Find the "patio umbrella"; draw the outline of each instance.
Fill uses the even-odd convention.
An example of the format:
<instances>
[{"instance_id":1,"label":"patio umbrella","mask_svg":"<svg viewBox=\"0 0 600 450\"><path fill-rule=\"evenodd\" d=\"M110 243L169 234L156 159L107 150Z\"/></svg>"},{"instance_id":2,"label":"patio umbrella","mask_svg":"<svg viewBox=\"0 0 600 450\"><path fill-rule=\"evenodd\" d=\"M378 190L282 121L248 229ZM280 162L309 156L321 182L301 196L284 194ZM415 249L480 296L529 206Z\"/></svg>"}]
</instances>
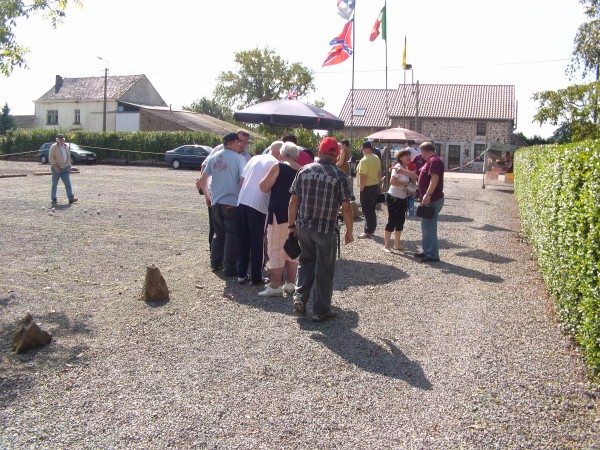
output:
<instances>
[{"instance_id":1,"label":"patio umbrella","mask_svg":"<svg viewBox=\"0 0 600 450\"><path fill-rule=\"evenodd\" d=\"M427 141L431 139L415 131L404 128L389 128L391 129L382 130L365 137L376 142L391 143L411 143Z\"/></svg>"},{"instance_id":2,"label":"patio umbrella","mask_svg":"<svg viewBox=\"0 0 600 450\"><path fill-rule=\"evenodd\" d=\"M338 130L344 128L344 121L325 110L316 106L295 100L281 99L261 102L234 113L234 119L244 122L253 123L263 123L268 125L289 127L290 126L302 126L308 129L313 129L328 130L333 129Z\"/></svg>"}]
</instances>

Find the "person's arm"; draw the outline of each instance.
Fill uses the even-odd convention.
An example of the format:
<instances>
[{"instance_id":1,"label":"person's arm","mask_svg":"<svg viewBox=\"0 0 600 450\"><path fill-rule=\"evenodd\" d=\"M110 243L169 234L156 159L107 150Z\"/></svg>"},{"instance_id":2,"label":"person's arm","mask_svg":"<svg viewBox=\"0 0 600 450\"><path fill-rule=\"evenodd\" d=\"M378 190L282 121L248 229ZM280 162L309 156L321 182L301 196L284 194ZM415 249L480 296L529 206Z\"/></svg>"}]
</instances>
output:
<instances>
[{"instance_id":1,"label":"person's arm","mask_svg":"<svg viewBox=\"0 0 600 450\"><path fill-rule=\"evenodd\" d=\"M363 191L366 184L367 178L368 178L367 174L361 173L358 180L359 182L359 189L361 192Z\"/></svg>"},{"instance_id":2,"label":"person's arm","mask_svg":"<svg viewBox=\"0 0 600 450\"><path fill-rule=\"evenodd\" d=\"M296 223L298 208L298 198L296 194L292 194L288 206L288 226L290 233L293 232L297 237L297 232Z\"/></svg>"},{"instance_id":3,"label":"person's arm","mask_svg":"<svg viewBox=\"0 0 600 450\"><path fill-rule=\"evenodd\" d=\"M403 167L399 167L395 169L395 170L397 174L401 174L406 176L412 179L418 179L418 173L417 175L416 171L412 171L401 168Z\"/></svg>"},{"instance_id":4,"label":"person's arm","mask_svg":"<svg viewBox=\"0 0 600 450\"><path fill-rule=\"evenodd\" d=\"M205 199L206 203L207 206L211 206L211 199L208 188L207 187L207 182L209 175L205 173L203 173L196 183L196 187L204 192Z\"/></svg>"},{"instance_id":5,"label":"person's arm","mask_svg":"<svg viewBox=\"0 0 600 450\"><path fill-rule=\"evenodd\" d=\"M262 192L266 193L270 191L276 180L279 174L279 164L274 164L269 170L263 179L259 183L259 187Z\"/></svg>"},{"instance_id":6,"label":"person's arm","mask_svg":"<svg viewBox=\"0 0 600 450\"><path fill-rule=\"evenodd\" d=\"M392 175L390 178L390 183L392 186L399 187L403 187L408 185L410 183L408 182L403 182L401 181L396 177Z\"/></svg>"},{"instance_id":7,"label":"person's arm","mask_svg":"<svg viewBox=\"0 0 600 450\"><path fill-rule=\"evenodd\" d=\"M345 239L345 244L349 244L349 243L353 242L353 217L352 208L349 202L345 201L346 202L342 202L342 210L343 220L346 228Z\"/></svg>"},{"instance_id":8,"label":"person's arm","mask_svg":"<svg viewBox=\"0 0 600 450\"><path fill-rule=\"evenodd\" d=\"M422 195L421 202L424 205L429 205L431 201L431 197L437 186L440 178L438 174L432 173L431 176L430 182L426 192Z\"/></svg>"}]
</instances>

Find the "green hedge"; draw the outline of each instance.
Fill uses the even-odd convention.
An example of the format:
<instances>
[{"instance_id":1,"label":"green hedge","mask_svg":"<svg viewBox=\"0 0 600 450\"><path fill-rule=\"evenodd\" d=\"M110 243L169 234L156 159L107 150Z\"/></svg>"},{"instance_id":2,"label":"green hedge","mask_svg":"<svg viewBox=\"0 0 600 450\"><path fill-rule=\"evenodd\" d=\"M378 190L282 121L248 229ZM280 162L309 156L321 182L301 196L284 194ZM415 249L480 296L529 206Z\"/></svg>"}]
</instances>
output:
<instances>
[{"instance_id":1,"label":"green hedge","mask_svg":"<svg viewBox=\"0 0 600 450\"><path fill-rule=\"evenodd\" d=\"M596 376L600 375L600 289L599 285L600 263L600 141L585 141L572 144L539 146L520 149L515 156L515 189L522 225L531 242L538 259L541 270L549 290L557 305L561 321L568 332L572 334L580 345L584 356Z\"/></svg>"}]
</instances>

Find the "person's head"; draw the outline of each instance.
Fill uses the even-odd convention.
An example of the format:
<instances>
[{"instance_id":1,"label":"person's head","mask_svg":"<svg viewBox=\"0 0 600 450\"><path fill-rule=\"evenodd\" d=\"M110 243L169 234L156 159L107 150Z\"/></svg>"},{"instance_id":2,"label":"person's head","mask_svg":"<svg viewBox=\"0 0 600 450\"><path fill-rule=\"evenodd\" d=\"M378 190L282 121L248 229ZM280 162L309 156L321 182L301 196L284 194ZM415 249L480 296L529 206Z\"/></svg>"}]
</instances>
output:
<instances>
[{"instance_id":1,"label":"person's head","mask_svg":"<svg viewBox=\"0 0 600 450\"><path fill-rule=\"evenodd\" d=\"M272 143L270 147L270 154L277 159L281 159L280 152L281 147L284 143L283 141L277 140Z\"/></svg>"},{"instance_id":2,"label":"person's head","mask_svg":"<svg viewBox=\"0 0 600 450\"><path fill-rule=\"evenodd\" d=\"M249 132L243 129L240 129L237 131L238 141L241 148L238 153L240 153L247 149L249 142L250 135Z\"/></svg>"},{"instance_id":3,"label":"person's head","mask_svg":"<svg viewBox=\"0 0 600 450\"><path fill-rule=\"evenodd\" d=\"M281 159L284 160L284 159L291 160L295 161L297 158L299 154L299 149L295 143L291 142L285 142L281 147L280 151Z\"/></svg>"},{"instance_id":4,"label":"person's head","mask_svg":"<svg viewBox=\"0 0 600 450\"><path fill-rule=\"evenodd\" d=\"M291 142L297 145L297 139L294 133L285 133L281 138L281 139L284 143L287 142Z\"/></svg>"},{"instance_id":5,"label":"person's head","mask_svg":"<svg viewBox=\"0 0 600 450\"><path fill-rule=\"evenodd\" d=\"M363 142L362 147L363 154L372 154L373 152L373 147L372 142L368 141L364 141L366 142Z\"/></svg>"},{"instance_id":6,"label":"person's head","mask_svg":"<svg viewBox=\"0 0 600 450\"><path fill-rule=\"evenodd\" d=\"M424 141L420 146L420 151L422 156L426 159L427 159L432 156L435 152L435 147L432 141Z\"/></svg>"},{"instance_id":7,"label":"person's head","mask_svg":"<svg viewBox=\"0 0 600 450\"><path fill-rule=\"evenodd\" d=\"M56 138L56 142L62 145L63 144L65 143L65 136L62 134L58 134Z\"/></svg>"},{"instance_id":8,"label":"person's head","mask_svg":"<svg viewBox=\"0 0 600 450\"><path fill-rule=\"evenodd\" d=\"M224 147L239 152L239 142L238 133L234 132L229 132L223 136L223 143Z\"/></svg>"},{"instance_id":9,"label":"person's head","mask_svg":"<svg viewBox=\"0 0 600 450\"><path fill-rule=\"evenodd\" d=\"M407 165L410 163L412 156L412 152L408 149L404 149L402 150L401 150L397 153L396 158L397 162L403 165Z\"/></svg>"},{"instance_id":10,"label":"person's head","mask_svg":"<svg viewBox=\"0 0 600 450\"><path fill-rule=\"evenodd\" d=\"M319 150L318 155L320 159L327 159L334 162L339 154L339 148L337 140L333 137L325 137L321 142L319 146Z\"/></svg>"},{"instance_id":11,"label":"person's head","mask_svg":"<svg viewBox=\"0 0 600 450\"><path fill-rule=\"evenodd\" d=\"M348 139L344 139L340 141L340 144L347 148L351 147L350 146L350 143Z\"/></svg>"}]
</instances>

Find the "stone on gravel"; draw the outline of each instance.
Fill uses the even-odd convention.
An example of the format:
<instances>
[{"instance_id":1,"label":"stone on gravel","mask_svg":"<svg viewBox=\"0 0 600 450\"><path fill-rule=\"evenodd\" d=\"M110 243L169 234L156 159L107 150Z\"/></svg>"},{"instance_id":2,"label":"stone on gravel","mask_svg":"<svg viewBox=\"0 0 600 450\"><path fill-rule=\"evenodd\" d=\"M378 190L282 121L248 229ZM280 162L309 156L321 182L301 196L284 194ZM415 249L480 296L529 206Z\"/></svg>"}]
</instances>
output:
<instances>
[{"instance_id":1,"label":"stone on gravel","mask_svg":"<svg viewBox=\"0 0 600 450\"><path fill-rule=\"evenodd\" d=\"M141 300L148 302L151 301L160 301L169 300L169 291L166 282L159 269L155 265L147 266L146 275L142 291Z\"/></svg>"},{"instance_id":2,"label":"stone on gravel","mask_svg":"<svg viewBox=\"0 0 600 450\"><path fill-rule=\"evenodd\" d=\"M49 343L52 338L52 334L42 329L34 322L31 314L27 313L21 322L13 338L12 342L11 349L18 354L24 353L29 350L43 346Z\"/></svg>"}]
</instances>

